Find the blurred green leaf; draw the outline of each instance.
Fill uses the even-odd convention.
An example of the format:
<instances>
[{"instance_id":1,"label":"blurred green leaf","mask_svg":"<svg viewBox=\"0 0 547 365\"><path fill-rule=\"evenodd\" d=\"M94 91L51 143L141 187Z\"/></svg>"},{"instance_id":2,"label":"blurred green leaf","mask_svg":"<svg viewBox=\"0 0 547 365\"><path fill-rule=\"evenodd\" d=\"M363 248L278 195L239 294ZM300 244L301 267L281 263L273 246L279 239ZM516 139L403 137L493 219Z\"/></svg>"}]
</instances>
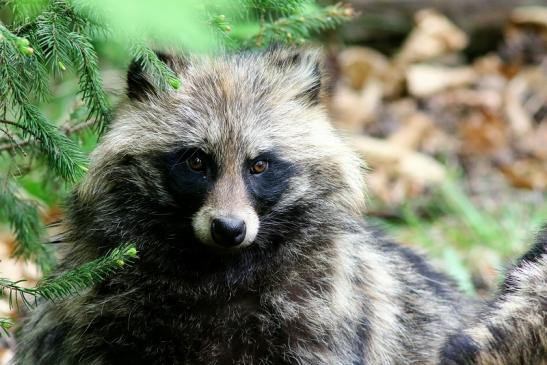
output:
<instances>
[{"instance_id":1,"label":"blurred green leaf","mask_svg":"<svg viewBox=\"0 0 547 365\"><path fill-rule=\"evenodd\" d=\"M140 0L77 0L76 4L90 5L106 22L112 30L112 36L122 44L129 39L151 42L158 46L173 48L182 48L197 52L209 52L219 48L219 43L208 22L207 13L209 9L213 8L225 14L231 11L230 1L208 0L199 1L195 0L182 1L178 0L158 0L154 1Z\"/></svg>"}]
</instances>

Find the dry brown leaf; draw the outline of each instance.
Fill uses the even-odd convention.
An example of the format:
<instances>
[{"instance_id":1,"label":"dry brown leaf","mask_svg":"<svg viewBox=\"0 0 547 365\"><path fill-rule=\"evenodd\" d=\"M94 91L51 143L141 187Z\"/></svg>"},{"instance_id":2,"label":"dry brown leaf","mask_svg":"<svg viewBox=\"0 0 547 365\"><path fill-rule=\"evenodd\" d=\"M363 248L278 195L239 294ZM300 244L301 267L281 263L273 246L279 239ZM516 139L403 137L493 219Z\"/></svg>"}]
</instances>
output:
<instances>
[{"instance_id":1,"label":"dry brown leaf","mask_svg":"<svg viewBox=\"0 0 547 365\"><path fill-rule=\"evenodd\" d=\"M374 120L381 102L382 90L379 82L370 80L363 89L358 91L343 85L337 86L331 100L331 110L334 121L337 127L348 131L357 132L362 132L365 125Z\"/></svg>"},{"instance_id":2,"label":"dry brown leaf","mask_svg":"<svg viewBox=\"0 0 547 365\"><path fill-rule=\"evenodd\" d=\"M459 128L461 139L461 148L460 153L464 155L491 155L509 147L509 141L507 127L506 123L500 116L482 111L476 110L468 117L460 122Z\"/></svg>"},{"instance_id":3,"label":"dry brown leaf","mask_svg":"<svg viewBox=\"0 0 547 365\"><path fill-rule=\"evenodd\" d=\"M541 27L547 30L547 6L525 6L514 9L510 18L511 22L518 25L533 25Z\"/></svg>"},{"instance_id":4,"label":"dry brown leaf","mask_svg":"<svg viewBox=\"0 0 547 365\"><path fill-rule=\"evenodd\" d=\"M518 140L516 144L518 151L522 154L533 156L539 160L543 161L547 161L547 120L542 123L530 133L524 136Z\"/></svg>"},{"instance_id":5,"label":"dry brown leaf","mask_svg":"<svg viewBox=\"0 0 547 365\"><path fill-rule=\"evenodd\" d=\"M364 136L354 136L352 140L355 147L362 155L365 160L373 167L380 166L394 172L398 175L409 179L413 182L421 186L426 186L435 185L444 182L446 177L446 172L444 167L434 159L424 154L395 145L385 140Z\"/></svg>"},{"instance_id":6,"label":"dry brown leaf","mask_svg":"<svg viewBox=\"0 0 547 365\"><path fill-rule=\"evenodd\" d=\"M453 52L462 50L467 46L468 40L466 34L462 31L443 15L432 9L425 9L416 13L415 18L416 26L408 37L396 59L396 63L402 64L406 64L428 60Z\"/></svg>"},{"instance_id":7,"label":"dry brown leaf","mask_svg":"<svg viewBox=\"0 0 547 365\"><path fill-rule=\"evenodd\" d=\"M526 81L521 77L516 77L508 83L504 96L505 114L513 132L517 137L522 136L528 133L532 130L533 121L531 116L523 105L523 100L528 89Z\"/></svg>"},{"instance_id":8,"label":"dry brown leaf","mask_svg":"<svg viewBox=\"0 0 547 365\"><path fill-rule=\"evenodd\" d=\"M500 89L478 89L461 88L453 91L450 95L453 103L470 108L477 108L482 110L486 110L491 113L499 112L503 104L503 97L499 94L503 91Z\"/></svg>"},{"instance_id":9,"label":"dry brown leaf","mask_svg":"<svg viewBox=\"0 0 547 365\"><path fill-rule=\"evenodd\" d=\"M62 220L63 214L63 212L61 208L57 205L55 205L44 210L43 214L42 215L43 220L46 225Z\"/></svg>"},{"instance_id":10,"label":"dry brown leaf","mask_svg":"<svg viewBox=\"0 0 547 365\"><path fill-rule=\"evenodd\" d=\"M415 150L421 145L428 133L432 130L434 123L425 113L415 113L405 120L403 126L388 138L388 142L400 147Z\"/></svg>"},{"instance_id":11,"label":"dry brown leaf","mask_svg":"<svg viewBox=\"0 0 547 365\"><path fill-rule=\"evenodd\" d=\"M395 97L401 95L404 88L405 75L408 67L412 63L428 61L434 59L459 51L465 48L468 42L466 34L454 25L448 18L432 9L425 9L416 13L414 18L416 25L405 41L401 49L392 60L390 70L385 79L384 96Z\"/></svg>"},{"instance_id":12,"label":"dry brown leaf","mask_svg":"<svg viewBox=\"0 0 547 365\"><path fill-rule=\"evenodd\" d=\"M539 161L535 159L521 159L508 164L500 165L500 169L512 185L519 188L544 191L547 190L547 161Z\"/></svg>"},{"instance_id":13,"label":"dry brown leaf","mask_svg":"<svg viewBox=\"0 0 547 365\"><path fill-rule=\"evenodd\" d=\"M473 247L468 256L473 262L473 266L479 270L476 274L480 275L480 278L489 289L494 289L497 287L499 278L499 267L504 263L500 262L499 256L492 249L479 245Z\"/></svg>"},{"instance_id":14,"label":"dry brown leaf","mask_svg":"<svg viewBox=\"0 0 547 365\"><path fill-rule=\"evenodd\" d=\"M378 52L369 48L361 47L349 47L340 52L337 58L341 79L340 81L356 90L361 90L365 87L366 83L372 79L376 81L383 80L389 69L389 62L385 56Z\"/></svg>"},{"instance_id":15,"label":"dry brown leaf","mask_svg":"<svg viewBox=\"0 0 547 365\"><path fill-rule=\"evenodd\" d=\"M435 126L426 133L420 146L420 150L424 153L429 155L433 155L441 153L446 154L452 154L456 151L458 146L458 142L455 138L436 126Z\"/></svg>"},{"instance_id":16,"label":"dry brown leaf","mask_svg":"<svg viewBox=\"0 0 547 365\"><path fill-rule=\"evenodd\" d=\"M7 299L3 299L1 300L0 301L0 318L13 318L15 315L15 309L10 307L9 303Z\"/></svg>"},{"instance_id":17,"label":"dry brown leaf","mask_svg":"<svg viewBox=\"0 0 547 365\"><path fill-rule=\"evenodd\" d=\"M0 233L0 272L2 276L11 280L18 280L22 278L22 268L20 264L14 259L12 257L14 246L15 237L7 231L3 231L5 232Z\"/></svg>"},{"instance_id":18,"label":"dry brown leaf","mask_svg":"<svg viewBox=\"0 0 547 365\"><path fill-rule=\"evenodd\" d=\"M477 75L472 67L448 67L423 64L410 65L406 73L407 88L410 94L417 97L426 97L447 89L464 86L473 83L476 79Z\"/></svg>"},{"instance_id":19,"label":"dry brown leaf","mask_svg":"<svg viewBox=\"0 0 547 365\"><path fill-rule=\"evenodd\" d=\"M367 186L368 190L372 192L373 196L377 198L381 201L386 204L392 203L393 195L393 190L390 185L390 180L386 169L379 167L374 169L371 173L367 175Z\"/></svg>"},{"instance_id":20,"label":"dry brown leaf","mask_svg":"<svg viewBox=\"0 0 547 365\"><path fill-rule=\"evenodd\" d=\"M397 175L394 171L390 171L384 168L380 167L375 169L372 173L367 176L367 187L372 194L384 204L390 206L396 206L401 204L408 199L409 196L412 196L423 192L424 187L414 183L410 182L410 180Z\"/></svg>"},{"instance_id":21,"label":"dry brown leaf","mask_svg":"<svg viewBox=\"0 0 547 365\"><path fill-rule=\"evenodd\" d=\"M477 73L483 75L494 74L499 75L502 70L502 61L497 54L490 53L484 56L477 58L473 63L473 67Z\"/></svg>"},{"instance_id":22,"label":"dry brown leaf","mask_svg":"<svg viewBox=\"0 0 547 365\"><path fill-rule=\"evenodd\" d=\"M343 129L355 132L363 132L363 126L374 120L383 95L382 80L387 73L389 64L387 58L378 52L364 47L350 47L340 52L337 58L338 66L340 70L340 76L331 100L331 109L336 125Z\"/></svg>"}]
</instances>

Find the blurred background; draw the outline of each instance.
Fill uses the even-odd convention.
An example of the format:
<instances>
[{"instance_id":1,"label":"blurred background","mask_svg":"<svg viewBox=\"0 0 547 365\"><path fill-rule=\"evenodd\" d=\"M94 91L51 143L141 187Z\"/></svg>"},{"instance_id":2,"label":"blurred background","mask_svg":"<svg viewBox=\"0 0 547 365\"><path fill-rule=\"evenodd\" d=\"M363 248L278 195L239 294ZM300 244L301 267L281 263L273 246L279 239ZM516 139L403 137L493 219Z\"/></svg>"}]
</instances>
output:
<instances>
[{"instance_id":1,"label":"blurred background","mask_svg":"<svg viewBox=\"0 0 547 365\"><path fill-rule=\"evenodd\" d=\"M152 2L127 0L29 1L0 1L0 23L22 38L34 23L62 24L52 4L64 4L83 15L91 49L97 56L97 92L103 92L109 106L123 98L127 66L133 57L147 55L145 47L208 53L263 47L272 42L293 44L311 43L324 48L329 77L327 106L333 122L368 163L368 211L366 219L405 245L421 249L469 295L487 296L495 290L506 267L530 246L535 232L547 219L547 1L502 0L355 0L336 5L327 1L191 1L159 0ZM82 68L67 55L67 59L45 59L48 98L32 98L32 103L86 154L92 151L102 131L92 126L99 118L82 89ZM0 171L16 183L17 195L34 206L42 226L62 220L63 202L73 184L55 173L40 157L41 151L25 150L26 142L6 129L4 137L0 131ZM42 276L42 266L36 260L13 257L19 236L6 215L0 223L0 275L13 280L26 279L26 285L33 285ZM34 56L51 52L51 45L31 42ZM0 315L17 319L16 310L1 300ZM46 241L56 233L53 228L39 237ZM184 80L175 82L166 75L172 87L184 87ZM4 362L11 356L7 348L0 355Z\"/></svg>"}]
</instances>

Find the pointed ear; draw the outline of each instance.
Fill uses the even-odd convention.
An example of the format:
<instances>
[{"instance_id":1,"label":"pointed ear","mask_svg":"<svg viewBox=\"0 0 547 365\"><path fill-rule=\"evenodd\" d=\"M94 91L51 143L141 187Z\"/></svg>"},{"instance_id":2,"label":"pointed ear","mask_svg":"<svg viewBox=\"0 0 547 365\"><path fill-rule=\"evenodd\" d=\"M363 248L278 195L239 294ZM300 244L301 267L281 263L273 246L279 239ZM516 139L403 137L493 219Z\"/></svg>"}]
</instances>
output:
<instances>
[{"instance_id":1,"label":"pointed ear","mask_svg":"<svg viewBox=\"0 0 547 365\"><path fill-rule=\"evenodd\" d=\"M132 61L128 69L127 76L127 95L131 100L142 101L152 100L163 92L162 88L149 72L144 66L144 62L142 58L135 58ZM178 76L182 72L185 67L186 62L182 56L173 56L166 53L155 51L156 56L164 63Z\"/></svg>"},{"instance_id":2,"label":"pointed ear","mask_svg":"<svg viewBox=\"0 0 547 365\"><path fill-rule=\"evenodd\" d=\"M313 105L319 103L324 85L326 85L321 52L316 49L310 49L282 48L278 46L274 46L267 50L268 58L272 60L274 66L284 71L289 73L292 80L297 80L299 85L302 89L297 97L304 99Z\"/></svg>"}]
</instances>

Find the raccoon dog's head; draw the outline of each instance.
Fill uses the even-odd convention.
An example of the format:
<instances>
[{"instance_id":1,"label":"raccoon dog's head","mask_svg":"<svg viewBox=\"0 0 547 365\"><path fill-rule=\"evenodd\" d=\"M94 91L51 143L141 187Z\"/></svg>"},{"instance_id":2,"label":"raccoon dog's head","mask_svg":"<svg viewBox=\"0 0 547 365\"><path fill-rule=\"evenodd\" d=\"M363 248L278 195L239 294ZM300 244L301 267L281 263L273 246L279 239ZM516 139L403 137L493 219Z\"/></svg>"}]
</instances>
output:
<instances>
[{"instance_id":1,"label":"raccoon dog's head","mask_svg":"<svg viewBox=\"0 0 547 365\"><path fill-rule=\"evenodd\" d=\"M220 252L235 252L252 247L267 247L294 233L318 224L328 224L334 211L342 211L355 216L360 215L363 201L362 172L360 162L345 146L333 131L321 102L322 74L317 52L309 50L278 49L257 53L249 53L209 58L194 58L164 57L165 61L177 74L181 82L180 90L159 91L136 62L131 66L128 76L128 99L120 108L116 119L93 155L90 171L77 193L82 204L96 205L103 216L95 228L106 230L108 234L128 239L151 231L175 245L191 245L218 248Z\"/></svg>"}]
</instances>

